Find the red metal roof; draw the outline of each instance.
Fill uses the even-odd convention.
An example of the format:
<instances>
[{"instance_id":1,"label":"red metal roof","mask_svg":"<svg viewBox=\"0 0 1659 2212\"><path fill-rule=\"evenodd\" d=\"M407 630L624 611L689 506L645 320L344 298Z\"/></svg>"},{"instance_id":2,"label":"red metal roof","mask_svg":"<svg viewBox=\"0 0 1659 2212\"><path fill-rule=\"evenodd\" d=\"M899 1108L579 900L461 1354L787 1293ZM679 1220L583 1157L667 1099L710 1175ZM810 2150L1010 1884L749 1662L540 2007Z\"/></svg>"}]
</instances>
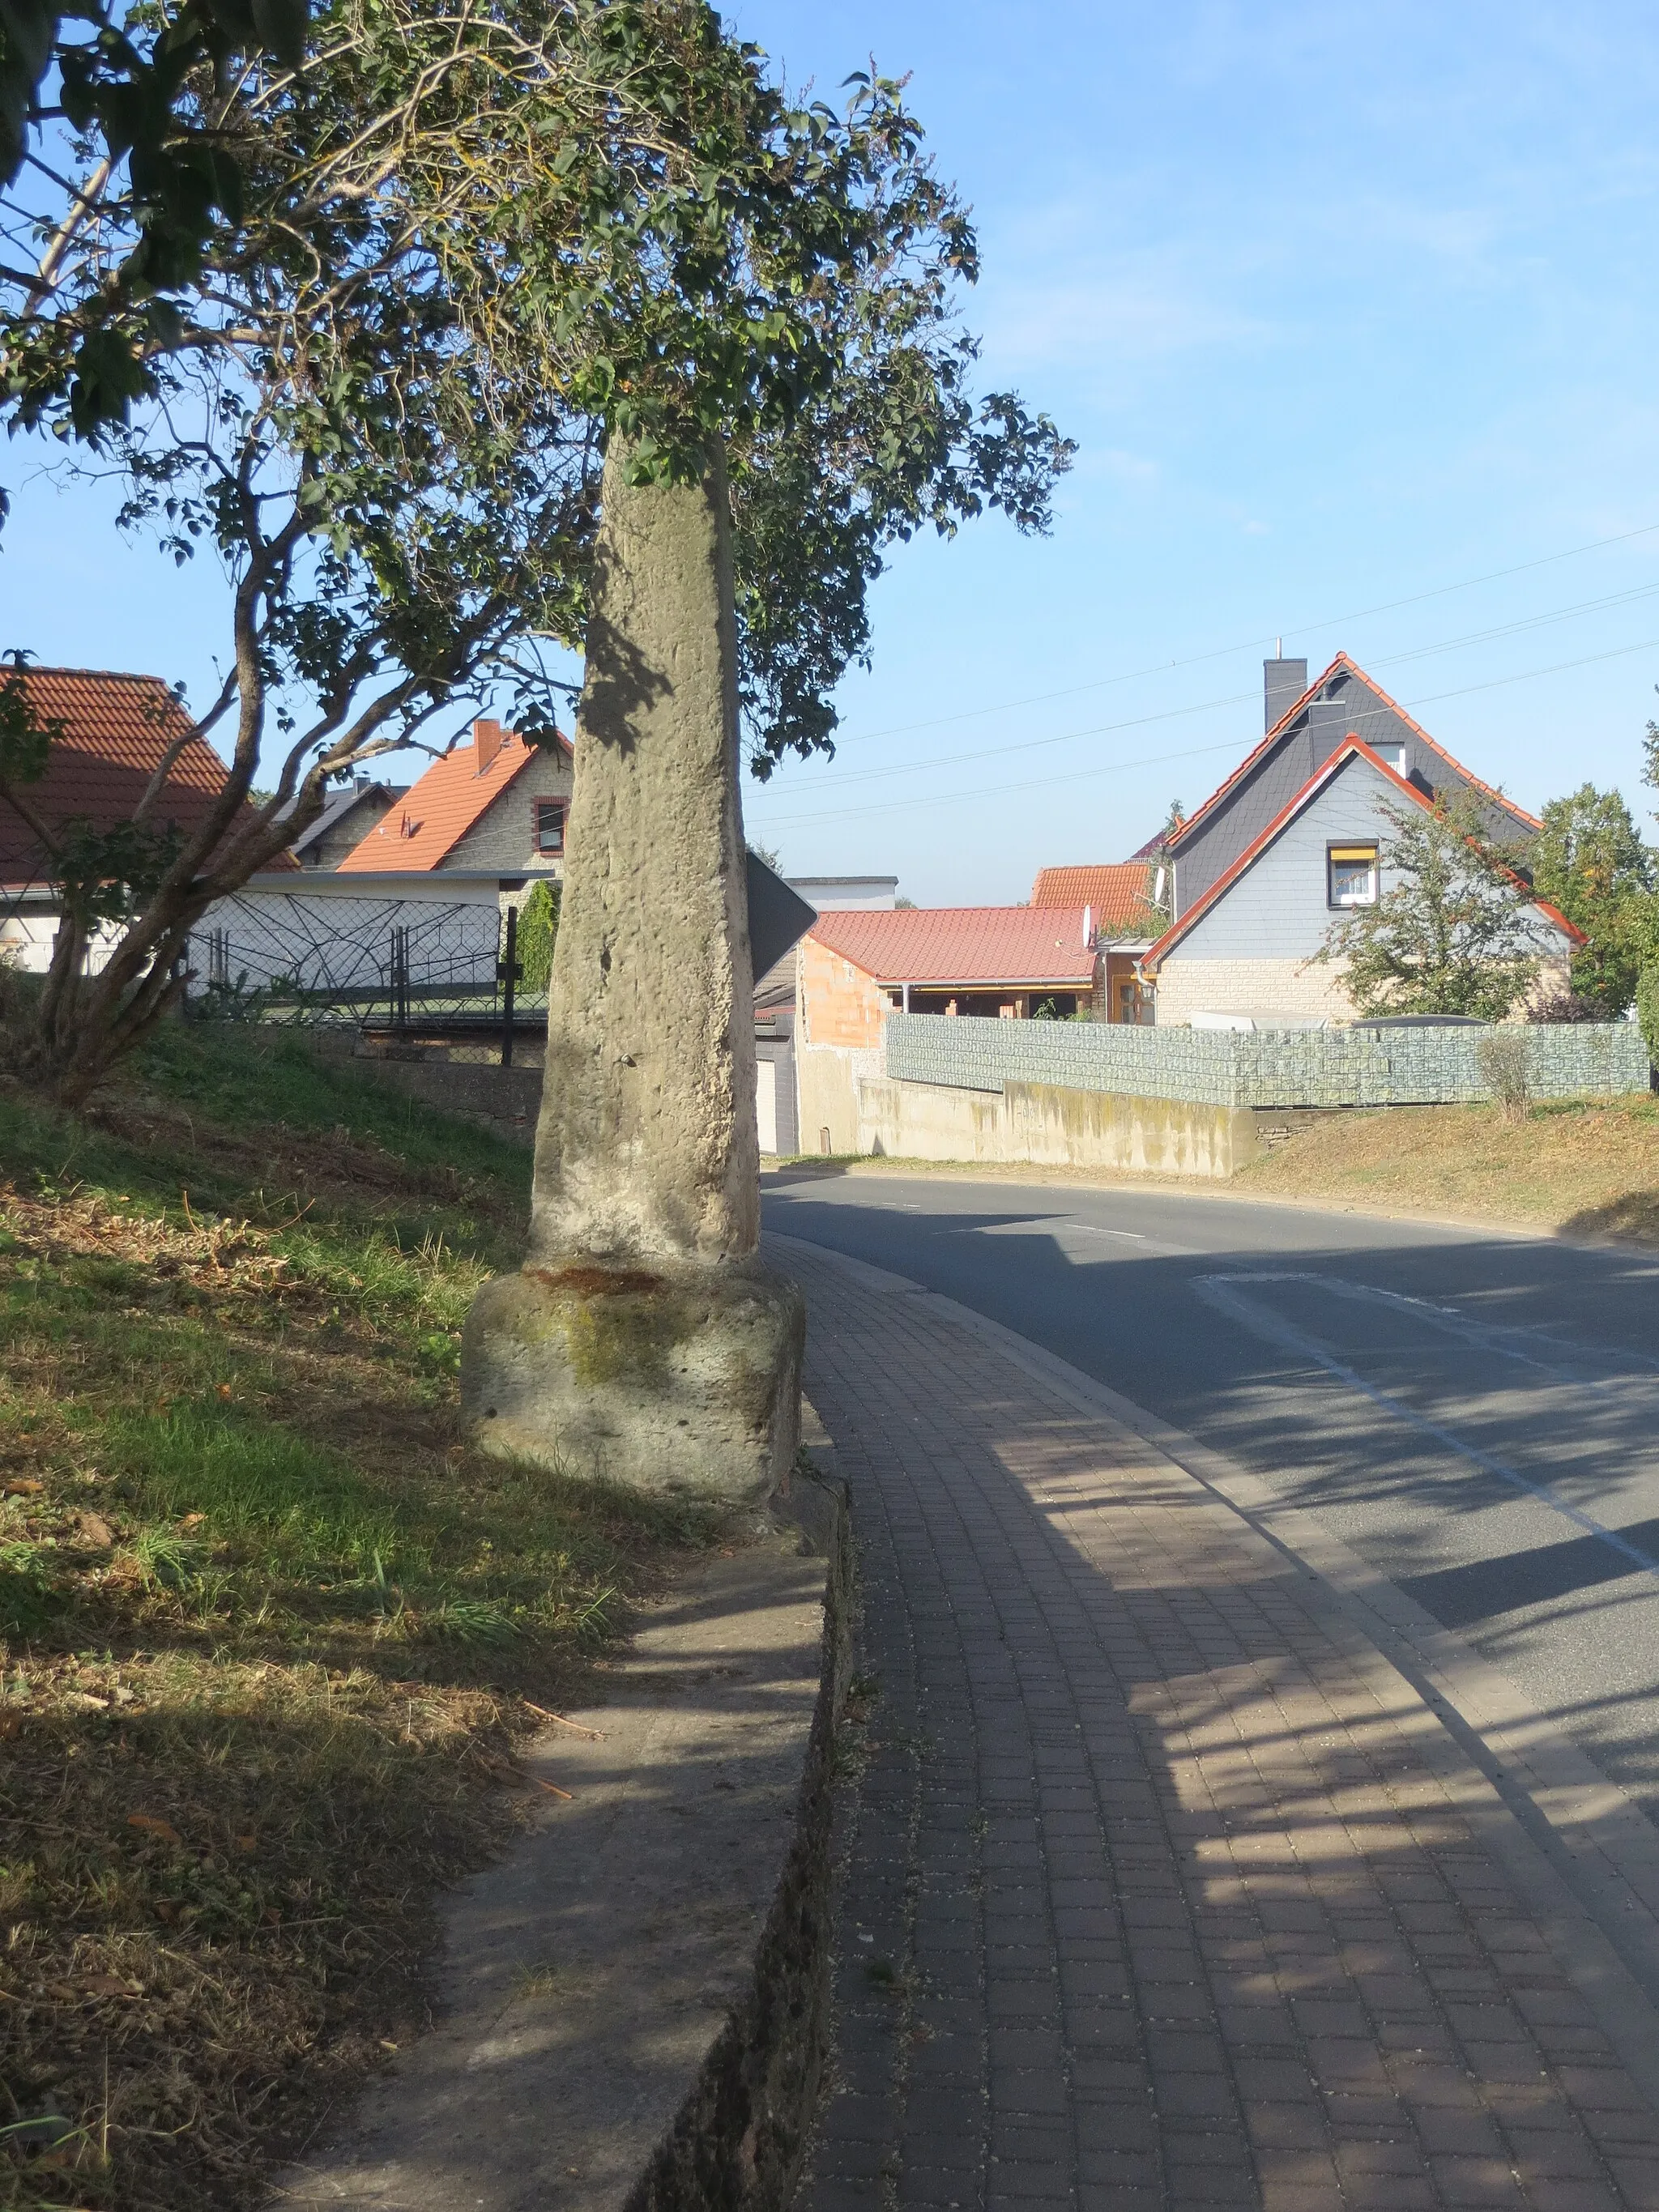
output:
<instances>
[{"instance_id":1,"label":"red metal roof","mask_svg":"<svg viewBox=\"0 0 1659 2212\"><path fill-rule=\"evenodd\" d=\"M1035 907L832 911L821 914L808 934L816 942L840 954L880 982L970 986L1087 986L1092 980L1096 955L1084 939L1084 908Z\"/></svg>"},{"instance_id":2,"label":"red metal roof","mask_svg":"<svg viewBox=\"0 0 1659 2212\"><path fill-rule=\"evenodd\" d=\"M84 818L100 832L131 818L167 747L182 734L187 736L151 818L160 826L173 821L187 836L199 827L226 783L226 765L207 739L193 734L191 718L161 678L147 675L30 666L20 672L27 704L40 719L62 720L65 730L52 740L45 776L27 789L29 805L52 825ZM45 880L47 871L34 838L15 811L0 799L0 881L17 885ZM267 866L291 866L294 863L280 857Z\"/></svg>"},{"instance_id":3,"label":"red metal roof","mask_svg":"<svg viewBox=\"0 0 1659 2212\"><path fill-rule=\"evenodd\" d=\"M339 872L423 872L438 868L455 846L528 766L537 750L495 723L482 720L474 726L474 738L438 759L339 864Z\"/></svg>"},{"instance_id":4,"label":"red metal roof","mask_svg":"<svg viewBox=\"0 0 1659 2212\"><path fill-rule=\"evenodd\" d=\"M1146 937L1162 917L1149 905L1152 869L1146 860L1133 860L1124 863L1043 868L1037 872L1030 901L1032 908L1088 908L1095 931L1109 937Z\"/></svg>"},{"instance_id":5,"label":"red metal roof","mask_svg":"<svg viewBox=\"0 0 1659 2212\"><path fill-rule=\"evenodd\" d=\"M1280 812L1184 914L1152 945L1141 963L1148 975L1155 975L1160 961L1222 896L1350 759L1364 759L1401 793L1426 811L1433 811L1434 803L1417 786L1403 777L1364 741L1351 733ZM1583 932L1550 903L1535 897L1529 902L1576 945L1586 942ZM1521 882L1511 871L1504 870L1513 882Z\"/></svg>"},{"instance_id":6,"label":"red metal roof","mask_svg":"<svg viewBox=\"0 0 1659 2212\"><path fill-rule=\"evenodd\" d=\"M1482 795L1500 806L1532 830L1541 829L1541 822L1470 771L1417 723L1412 716L1345 653L1339 653L1320 676L1315 679L1217 789L1169 837L1170 849L1176 848L1195 826L1233 788L1334 675L1341 670L1362 682L1382 703L1396 714L1419 739Z\"/></svg>"}]
</instances>

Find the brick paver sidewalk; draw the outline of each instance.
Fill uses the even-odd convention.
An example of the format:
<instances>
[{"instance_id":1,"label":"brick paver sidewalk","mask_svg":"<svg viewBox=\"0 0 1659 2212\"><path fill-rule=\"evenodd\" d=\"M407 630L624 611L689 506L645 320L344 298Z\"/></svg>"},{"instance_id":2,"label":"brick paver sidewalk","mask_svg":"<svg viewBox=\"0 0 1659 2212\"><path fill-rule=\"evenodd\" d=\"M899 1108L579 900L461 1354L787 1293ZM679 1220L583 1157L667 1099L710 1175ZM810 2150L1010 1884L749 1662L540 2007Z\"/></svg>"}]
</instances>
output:
<instances>
[{"instance_id":1,"label":"brick paver sidewalk","mask_svg":"<svg viewBox=\"0 0 1659 2212\"><path fill-rule=\"evenodd\" d=\"M1210 1492L1108 1417L1092 1417L927 1295L878 1291L792 1242L786 1262L808 1292L808 1387L852 1490L865 1578L864 1662L879 1679L840 1913L836 2072L802 2205L814 2212L910 2204L1012 2212L1044 2200L1109 2208L1261 2203L1277 2212L1525 2203L1549 2212L1659 2204L1659 2127L1516 1889L1474 1833L1470 1771L1433 1715L1314 1582Z\"/></svg>"}]
</instances>

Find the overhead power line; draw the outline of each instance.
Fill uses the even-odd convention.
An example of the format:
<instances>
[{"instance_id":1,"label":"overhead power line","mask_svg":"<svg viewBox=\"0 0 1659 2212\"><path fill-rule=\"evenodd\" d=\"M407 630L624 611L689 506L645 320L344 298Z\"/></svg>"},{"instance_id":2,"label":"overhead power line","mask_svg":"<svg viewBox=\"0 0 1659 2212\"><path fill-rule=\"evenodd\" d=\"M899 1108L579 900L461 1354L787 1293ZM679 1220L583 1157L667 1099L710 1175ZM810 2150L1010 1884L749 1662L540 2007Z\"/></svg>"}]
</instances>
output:
<instances>
[{"instance_id":1,"label":"overhead power line","mask_svg":"<svg viewBox=\"0 0 1659 2212\"><path fill-rule=\"evenodd\" d=\"M852 784L927 773L945 767L1038 750L1247 702L1260 696L1252 690L1078 730L1036 738L1012 740L958 754L836 774L833 787L837 792ZM1659 581L1508 623L1376 659L1370 664L1376 668L1388 668L1522 633L1659 594Z\"/></svg>"},{"instance_id":2,"label":"overhead power line","mask_svg":"<svg viewBox=\"0 0 1659 2212\"><path fill-rule=\"evenodd\" d=\"M947 792L927 800L929 807L982 800L1062 783L1070 785L1218 751L1237 751L1238 740L1232 738L1176 753L1165 753L1042 778L1026 778L969 791ZM1410 711L1443 701L1528 681L1645 651L1659 650L1659 637L1607 651L1401 702ZM869 805L769 817L752 826L767 830L889 811L885 801Z\"/></svg>"},{"instance_id":3,"label":"overhead power line","mask_svg":"<svg viewBox=\"0 0 1659 2212\"><path fill-rule=\"evenodd\" d=\"M1193 666L1240 652L1259 650L1272 641L1272 633L1057 690L870 732L858 732L836 738L837 744L858 744L1004 713ZM1467 590L1659 532L1657 522L1467 579L1339 616L1280 626L1280 635L1311 635Z\"/></svg>"}]
</instances>

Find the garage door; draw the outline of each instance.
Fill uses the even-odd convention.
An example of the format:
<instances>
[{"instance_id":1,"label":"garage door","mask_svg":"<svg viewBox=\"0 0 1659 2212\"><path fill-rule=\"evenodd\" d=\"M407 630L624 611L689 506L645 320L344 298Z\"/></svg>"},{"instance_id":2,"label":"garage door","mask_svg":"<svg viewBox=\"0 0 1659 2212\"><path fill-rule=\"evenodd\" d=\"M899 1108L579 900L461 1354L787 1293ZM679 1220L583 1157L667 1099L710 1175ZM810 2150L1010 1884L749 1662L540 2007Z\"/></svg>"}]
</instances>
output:
<instances>
[{"instance_id":1,"label":"garage door","mask_svg":"<svg viewBox=\"0 0 1659 2212\"><path fill-rule=\"evenodd\" d=\"M775 1060L762 1059L757 1063L757 1115L759 1136L759 1149L763 1155L776 1155L778 1149L777 1133L776 1092L777 1066Z\"/></svg>"}]
</instances>

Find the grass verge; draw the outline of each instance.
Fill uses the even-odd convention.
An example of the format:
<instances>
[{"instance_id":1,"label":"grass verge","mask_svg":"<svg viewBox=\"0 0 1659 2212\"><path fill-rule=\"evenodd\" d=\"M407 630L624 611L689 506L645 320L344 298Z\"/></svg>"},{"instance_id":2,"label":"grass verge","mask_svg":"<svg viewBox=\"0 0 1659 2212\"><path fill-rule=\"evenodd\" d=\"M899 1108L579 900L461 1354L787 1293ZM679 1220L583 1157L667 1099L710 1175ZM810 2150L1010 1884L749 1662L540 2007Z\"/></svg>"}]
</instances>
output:
<instances>
[{"instance_id":1,"label":"grass verge","mask_svg":"<svg viewBox=\"0 0 1659 2212\"><path fill-rule=\"evenodd\" d=\"M1559 1101L1537 1104L1515 1122L1487 1105L1354 1111L1322 1118L1239 1175L1230 1188L1242 1194L1334 1200L1401 1212L1496 1219L1576 1235L1606 1235L1659 1243L1659 1097L1639 1096L1607 1101Z\"/></svg>"},{"instance_id":2,"label":"grass verge","mask_svg":"<svg viewBox=\"0 0 1659 2212\"><path fill-rule=\"evenodd\" d=\"M1516 1123L1490 1105L1354 1109L1324 1116L1228 1180L1060 1165L924 1161L886 1157L803 1155L769 1164L766 1178L780 1186L853 1175L1173 1191L1198 1199L1277 1199L1401 1214L1499 1222L1578 1236L1605 1236L1659 1245L1659 1097L1641 1093L1623 1099L1540 1102Z\"/></svg>"},{"instance_id":3,"label":"grass verge","mask_svg":"<svg viewBox=\"0 0 1659 2212\"><path fill-rule=\"evenodd\" d=\"M712 1513L608 1492L471 1452L456 1415L459 1328L477 1285L519 1257L530 1185L527 1154L269 1036L169 1027L94 1112L71 1119L0 1087L0 2206L180 2212L258 2202L272 2160L296 2150L337 2100L425 2020L422 1975L438 1893L499 1845L514 1784L514 1742L573 1693L629 1612L719 1528Z\"/></svg>"}]
</instances>

